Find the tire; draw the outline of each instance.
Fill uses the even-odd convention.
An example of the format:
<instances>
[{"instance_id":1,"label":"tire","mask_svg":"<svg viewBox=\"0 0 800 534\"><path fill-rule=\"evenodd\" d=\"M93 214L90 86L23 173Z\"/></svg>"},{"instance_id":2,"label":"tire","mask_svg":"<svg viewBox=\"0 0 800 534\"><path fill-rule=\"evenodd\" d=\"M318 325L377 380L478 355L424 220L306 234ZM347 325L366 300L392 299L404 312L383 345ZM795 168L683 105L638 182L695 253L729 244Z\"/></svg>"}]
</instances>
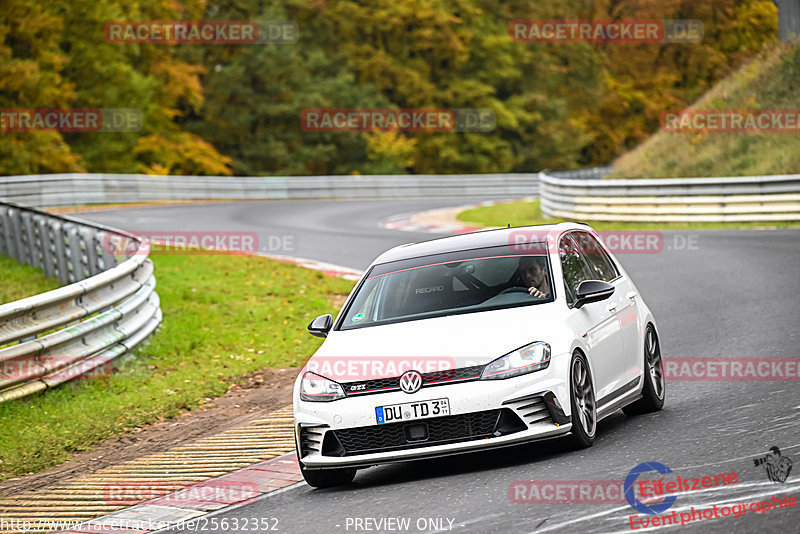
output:
<instances>
[{"instance_id":1,"label":"tire","mask_svg":"<svg viewBox=\"0 0 800 534\"><path fill-rule=\"evenodd\" d=\"M299 462L300 470L307 484L316 488L328 488L348 484L353 481L357 470L354 468L343 468L311 470L306 469L302 462Z\"/></svg>"},{"instance_id":2,"label":"tire","mask_svg":"<svg viewBox=\"0 0 800 534\"><path fill-rule=\"evenodd\" d=\"M590 372L585 356L579 352L575 352L570 363L570 396L572 427L571 440L575 449L582 449L591 447L595 439L597 422L596 401Z\"/></svg>"},{"instance_id":3,"label":"tire","mask_svg":"<svg viewBox=\"0 0 800 534\"><path fill-rule=\"evenodd\" d=\"M637 401L623 408L623 412L629 416L655 412L661 410L664 404L665 396L665 381L663 365L657 335L653 326L648 324L645 333L644 360L644 374L643 397Z\"/></svg>"}]
</instances>

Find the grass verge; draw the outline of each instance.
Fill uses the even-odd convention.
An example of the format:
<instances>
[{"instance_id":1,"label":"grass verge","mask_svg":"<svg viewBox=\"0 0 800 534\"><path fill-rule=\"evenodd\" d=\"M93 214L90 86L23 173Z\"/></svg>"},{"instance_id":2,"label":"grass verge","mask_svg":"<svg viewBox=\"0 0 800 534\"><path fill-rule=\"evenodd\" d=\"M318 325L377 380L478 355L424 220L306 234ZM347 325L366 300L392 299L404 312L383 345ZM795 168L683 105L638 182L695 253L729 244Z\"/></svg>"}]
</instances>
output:
<instances>
[{"instance_id":1,"label":"grass verge","mask_svg":"<svg viewBox=\"0 0 800 534\"><path fill-rule=\"evenodd\" d=\"M509 223L513 226L521 226L543 224L552 224L575 220L548 217L543 214L540 208L539 199L529 201L518 201L473 208L462 211L457 216L458 220L466 223L487 226L505 227ZM799 227L800 222L744 222L722 223L705 222L687 223L613 222L582 220L598 231L611 230L640 229L673 230L698 229L750 228Z\"/></svg>"},{"instance_id":2,"label":"grass verge","mask_svg":"<svg viewBox=\"0 0 800 534\"><path fill-rule=\"evenodd\" d=\"M11 302L55 289L61 286L55 277L47 278L40 269L20 263L15 259L0 254L0 304Z\"/></svg>"},{"instance_id":3,"label":"grass verge","mask_svg":"<svg viewBox=\"0 0 800 534\"><path fill-rule=\"evenodd\" d=\"M159 332L150 338L150 343L118 363L118 369L110 375L75 381L38 395L0 404L0 480L43 470L63 462L75 451L85 450L111 436L133 431L137 427L176 416L183 411L202 406L207 399L225 394L231 386L250 374L269 367L300 366L322 342L304 332L306 324L317 315L335 312L333 302L351 291L353 282L261 257L233 255L163 255L153 257L164 320Z\"/></svg>"}]
</instances>

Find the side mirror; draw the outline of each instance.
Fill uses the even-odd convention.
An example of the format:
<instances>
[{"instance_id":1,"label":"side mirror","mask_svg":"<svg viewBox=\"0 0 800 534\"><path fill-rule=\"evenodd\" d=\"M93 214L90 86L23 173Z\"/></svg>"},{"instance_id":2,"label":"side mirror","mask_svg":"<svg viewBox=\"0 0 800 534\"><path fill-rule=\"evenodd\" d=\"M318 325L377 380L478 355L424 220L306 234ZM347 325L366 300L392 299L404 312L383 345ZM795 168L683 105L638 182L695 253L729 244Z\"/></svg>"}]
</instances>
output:
<instances>
[{"instance_id":1,"label":"side mirror","mask_svg":"<svg viewBox=\"0 0 800 534\"><path fill-rule=\"evenodd\" d=\"M317 337L325 338L332 327L333 323L333 318L329 313L316 318L310 322L307 328L309 333Z\"/></svg>"},{"instance_id":2,"label":"side mirror","mask_svg":"<svg viewBox=\"0 0 800 534\"><path fill-rule=\"evenodd\" d=\"M576 299L574 304L574 308L581 308L584 304L600 301L607 299L613 294L615 290L614 286L607 282L598 280L585 280L578 285Z\"/></svg>"}]
</instances>

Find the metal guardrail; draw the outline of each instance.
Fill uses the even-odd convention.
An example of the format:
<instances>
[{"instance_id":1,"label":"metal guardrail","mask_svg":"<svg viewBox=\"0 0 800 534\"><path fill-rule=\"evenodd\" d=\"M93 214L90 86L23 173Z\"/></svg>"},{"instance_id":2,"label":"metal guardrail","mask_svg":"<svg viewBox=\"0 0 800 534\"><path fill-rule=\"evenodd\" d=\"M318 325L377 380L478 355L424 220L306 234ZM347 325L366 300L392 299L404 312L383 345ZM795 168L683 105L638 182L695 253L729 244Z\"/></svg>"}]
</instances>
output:
<instances>
[{"instance_id":1,"label":"metal guardrail","mask_svg":"<svg viewBox=\"0 0 800 534\"><path fill-rule=\"evenodd\" d=\"M230 177L133 175L115 174L53 174L0 177L0 197L29 206L50 207L105 203L143 202L162 200L227 199L378 198L413 198L439 196L454 197L487 196L531 196L537 194L537 174L435 175L377 175Z\"/></svg>"},{"instance_id":2,"label":"metal guardrail","mask_svg":"<svg viewBox=\"0 0 800 534\"><path fill-rule=\"evenodd\" d=\"M598 180L603 179L612 171L612 167L608 166L604 166L602 167L598 167L579 169L574 170L553 172L545 170L539 173L539 175L549 173L549 176L556 177L567 180Z\"/></svg>"},{"instance_id":3,"label":"metal guardrail","mask_svg":"<svg viewBox=\"0 0 800 534\"><path fill-rule=\"evenodd\" d=\"M162 319L152 262L148 259L149 245L147 241L122 231L41 211L9 202L0 202L0 253L44 270L46 276L54 276L67 285L52 291L13 302L0 305L0 402L34 393L86 375L133 348L154 331ZM113 254L131 242L135 244L136 251L123 256Z\"/></svg>"},{"instance_id":4,"label":"metal guardrail","mask_svg":"<svg viewBox=\"0 0 800 534\"><path fill-rule=\"evenodd\" d=\"M695 222L745 222L800 221L800 175L782 175L749 177L650 179L601 179L610 169L598 167L590 176L585 170L558 173L545 171L539 174L539 193L542 212L547 216L600 221Z\"/></svg>"},{"instance_id":5,"label":"metal guardrail","mask_svg":"<svg viewBox=\"0 0 800 534\"><path fill-rule=\"evenodd\" d=\"M147 241L125 232L52 214L18 204L45 206L197 199L372 198L494 196L530 196L539 193L543 213L551 216L593 220L671 222L730 221L800 221L800 175L719 178L604 180L608 167L558 173L520 174L471 175L412 175L271 177L199 177L86 174L41 175L0 177L0 197L15 202L0 202L0 253L43 269L48 276L57 276L66 287L0 306L0 402L42 390L83 375L132 349L157 328L162 318ZM127 249L132 241L138 250L121 258L111 252Z\"/></svg>"}]
</instances>

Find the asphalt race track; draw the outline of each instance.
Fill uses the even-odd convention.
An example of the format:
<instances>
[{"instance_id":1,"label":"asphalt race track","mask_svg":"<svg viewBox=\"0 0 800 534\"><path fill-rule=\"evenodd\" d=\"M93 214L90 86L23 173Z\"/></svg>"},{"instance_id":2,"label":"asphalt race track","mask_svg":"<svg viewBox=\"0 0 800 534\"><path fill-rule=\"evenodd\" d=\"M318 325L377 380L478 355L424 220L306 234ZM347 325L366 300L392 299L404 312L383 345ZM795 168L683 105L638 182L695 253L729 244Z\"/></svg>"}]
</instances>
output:
<instances>
[{"instance_id":1,"label":"asphalt race track","mask_svg":"<svg viewBox=\"0 0 800 534\"><path fill-rule=\"evenodd\" d=\"M302 483L266 496L250 504L220 512L216 517L243 524L246 518L278 518L277 532L632 532L629 517L635 512L626 502L591 504L512 503L514 481L623 481L631 469L645 461L661 462L685 479L737 472L737 483L682 495L667 513L717 505L747 504L785 496L800 500L800 381L669 381L665 409L656 414L628 418L620 411L600 423L594 447L571 453L560 439L486 452L360 470L353 485L329 490L315 490ZM664 358L735 357L800 357L800 228L775 231L744 230L665 232L661 253L617 255L658 319ZM270 245L270 236L291 237L292 250L263 250L270 253L303 257L363 270L379 252L399 244L432 238L436 235L386 230L378 223L388 216L463 203L451 199L346 201L255 201L201 205L164 206L84 213L80 217L132 231L254 231L263 247ZM793 533L800 529L800 501L794 507L700 521L687 526L650 528L658 532ZM763 468L754 465L754 457L766 454L773 445L793 459L794 468L785 482L770 482ZM387 518L407 519L410 523L376 523Z\"/></svg>"}]
</instances>

